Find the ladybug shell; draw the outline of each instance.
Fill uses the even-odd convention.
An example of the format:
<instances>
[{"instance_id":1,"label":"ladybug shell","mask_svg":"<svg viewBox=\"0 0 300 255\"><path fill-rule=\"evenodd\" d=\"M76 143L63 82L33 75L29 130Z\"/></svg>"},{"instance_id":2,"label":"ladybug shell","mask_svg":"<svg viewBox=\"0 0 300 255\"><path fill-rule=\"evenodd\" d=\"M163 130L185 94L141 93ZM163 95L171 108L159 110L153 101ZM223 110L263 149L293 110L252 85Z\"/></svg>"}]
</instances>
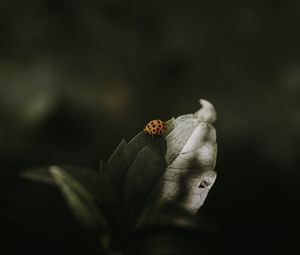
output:
<instances>
[{"instance_id":1,"label":"ladybug shell","mask_svg":"<svg viewBox=\"0 0 300 255\"><path fill-rule=\"evenodd\" d=\"M144 131L147 135L156 136L163 135L165 130L166 130L166 125L164 121L157 119L156 120L152 120L148 123L144 129Z\"/></svg>"}]
</instances>

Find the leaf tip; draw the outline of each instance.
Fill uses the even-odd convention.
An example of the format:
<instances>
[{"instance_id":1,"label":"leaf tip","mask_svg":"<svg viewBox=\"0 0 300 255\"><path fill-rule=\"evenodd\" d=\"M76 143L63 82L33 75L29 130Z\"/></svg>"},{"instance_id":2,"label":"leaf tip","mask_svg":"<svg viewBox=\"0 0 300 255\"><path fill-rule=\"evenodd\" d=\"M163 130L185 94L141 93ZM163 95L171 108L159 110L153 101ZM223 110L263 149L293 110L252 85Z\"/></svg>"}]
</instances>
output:
<instances>
[{"instance_id":1,"label":"leaf tip","mask_svg":"<svg viewBox=\"0 0 300 255\"><path fill-rule=\"evenodd\" d=\"M217 115L216 117L216 112L214 106L208 101L204 99L200 99L199 102L201 104L201 108L195 113L195 116L199 119L204 122L212 123L216 121Z\"/></svg>"},{"instance_id":2,"label":"leaf tip","mask_svg":"<svg viewBox=\"0 0 300 255\"><path fill-rule=\"evenodd\" d=\"M99 164L100 174L101 175L104 173L106 166L105 162L101 160L100 160Z\"/></svg>"},{"instance_id":3,"label":"leaf tip","mask_svg":"<svg viewBox=\"0 0 300 255\"><path fill-rule=\"evenodd\" d=\"M25 170L20 173L20 177L31 181L36 181L41 183L50 184L54 184L54 182L51 173L49 172L48 167L44 167L43 166L35 168L37 167L30 168Z\"/></svg>"},{"instance_id":4,"label":"leaf tip","mask_svg":"<svg viewBox=\"0 0 300 255\"><path fill-rule=\"evenodd\" d=\"M107 164L108 166L112 164L112 163L118 155L122 155L126 149L127 145L126 141L123 138L115 150L109 158L107 162Z\"/></svg>"},{"instance_id":5,"label":"leaf tip","mask_svg":"<svg viewBox=\"0 0 300 255\"><path fill-rule=\"evenodd\" d=\"M50 167L49 165L49 172L53 175L54 173L54 175L58 173L60 170L60 168L59 167L55 165L51 165Z\"/></svg>"}]
</instances>

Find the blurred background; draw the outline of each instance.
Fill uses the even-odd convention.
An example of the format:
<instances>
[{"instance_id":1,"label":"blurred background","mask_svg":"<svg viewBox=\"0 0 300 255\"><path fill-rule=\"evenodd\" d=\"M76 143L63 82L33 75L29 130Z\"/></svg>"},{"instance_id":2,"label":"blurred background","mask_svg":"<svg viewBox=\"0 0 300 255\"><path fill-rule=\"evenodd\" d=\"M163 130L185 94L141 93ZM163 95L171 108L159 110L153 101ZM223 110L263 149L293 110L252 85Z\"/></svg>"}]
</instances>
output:
<instances>
[{"instance_id":1,"label":"blurred background","mask_svg":"<svg viewBox=\"0 0 300 255\"><path fill-rule=\"evenodd\" d=\"M53 252L62 251L66 254L84 250L86 255L95 252L90 238L80 230L58 190L19 179L20 172L29 167L66 164L94 168L98 167L100 159L106 161L123 137L128 142L151 119L159 118L165 120L199 109L198 98L203 98L215 104L218 115L216 124L219 148L217 165L218 179L210 193L201 212L219 231L219 237L212 241L220 248L220 253L289 253L296 248L294 231L298 231L299 178L300 112L300 1L292 1L173 1L102 0L96 1L15 0L0 2L0 180L1 216L0 231L1 249L8 249L8 255L18 251L39 252ZM206 244L199 242L200 249Z\"/></svg>"}]
</instances>

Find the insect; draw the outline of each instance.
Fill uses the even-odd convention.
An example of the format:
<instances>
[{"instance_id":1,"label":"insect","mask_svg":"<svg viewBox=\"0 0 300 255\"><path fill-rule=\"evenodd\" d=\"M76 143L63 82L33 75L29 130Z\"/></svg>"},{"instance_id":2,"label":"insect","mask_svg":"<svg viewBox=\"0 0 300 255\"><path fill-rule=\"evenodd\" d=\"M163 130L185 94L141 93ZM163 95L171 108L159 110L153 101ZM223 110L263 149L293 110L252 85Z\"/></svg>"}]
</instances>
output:
<instances>
[{"instance_id":1,"label":"insect","mask_svg":"<svg viewBox=\"0 0 300 255\"><path fill-rule=\"evenodd\" d=\"M144 131L146 134L150 136L151 135L152 137L155 136L163 135L167 127L166 126L165 122L161 120L157 119L156 120L152 120L145 126Z\"/></svg>"}]
</instances>

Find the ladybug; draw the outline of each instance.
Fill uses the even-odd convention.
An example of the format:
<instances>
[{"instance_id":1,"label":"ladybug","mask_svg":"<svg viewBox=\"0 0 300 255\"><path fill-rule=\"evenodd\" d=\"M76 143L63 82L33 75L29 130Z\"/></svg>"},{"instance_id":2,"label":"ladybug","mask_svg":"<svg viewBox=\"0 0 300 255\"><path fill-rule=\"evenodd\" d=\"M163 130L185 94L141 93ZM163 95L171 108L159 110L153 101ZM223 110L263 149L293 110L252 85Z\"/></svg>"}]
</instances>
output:
<instances>
[{"instance_id":1,"label":"ladybug","mask_svg":"<svg viewBox=\"0 0 300 255\"><path fill-rule=\"evenodd\" d=\"M144 131L146 134L150 136L151 135L152 137L155 136L163 135L166 129L166 125L164 121L158 119L150 121L146 126L145 125Z\"/></svg>"}]
</instances>

